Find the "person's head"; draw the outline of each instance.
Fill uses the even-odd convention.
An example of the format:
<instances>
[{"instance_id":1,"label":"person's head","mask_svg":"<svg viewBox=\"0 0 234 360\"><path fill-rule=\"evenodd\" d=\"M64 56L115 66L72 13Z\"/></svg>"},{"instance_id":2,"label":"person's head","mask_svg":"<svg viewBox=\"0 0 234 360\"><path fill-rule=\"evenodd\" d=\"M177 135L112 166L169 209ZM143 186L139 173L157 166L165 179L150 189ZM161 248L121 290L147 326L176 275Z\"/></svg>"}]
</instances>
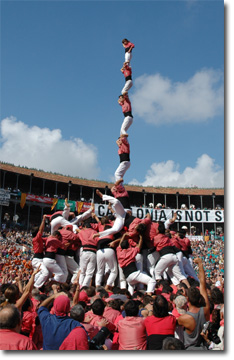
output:
<instances>
[{"instance_id":1,"label":"person's head","mask_svg":"<svg viewBox=\"0 0 234 360\"><path fill-rule=\"evenodd\" d=\"M122 43L123 45L127 45L129 42L129 40L125 38L122 40Z\"/></svg>"},{"instance_id":2,"label":"person's head","mask_svg":"<svg viewBox=\"0 0 234 360\"><path fill-rule=\"evenodd\" d=\"M201 295L199 289L196 287L190 287L187 292L188 300L190 303L190 304L199 308L201 303Z\"/></svg>"},{"instance_id":3,"label":"person's head","mask_svg":"<svg viewBox=\"0 0 234 360\"><path fill-rule=\"evenodd\" d=\"M144 308L147 304L153 304L153 300L154 300L152 296L148 295L144 295L143 300L143 304Z\"/></svg>"},{"instance_id":4,"label":"person's head","mask_svg":"<svg viewBox=\"0 0 234 360\"><path fill-rule=\"evenodd\" d=\"M57 230L53 232L52 236L57 238L57 239L61 241L62 240L62 236L60 232Z\"/></svg>"},{"instance_id":5,"label":"person's head","mask_svg":"<svg viewBox=\"0 0 234 360\"><path fill-rule=\"evenodd\" d=\"M165 234L165 227L163 222L159 222L158 228L158 232L161 234Z\"/></svg>"},{"instance_id":6,"label":"person's head","mask_svg":"<svg viewBox=\"0 0 234 360\"><path fill-rule=\"evenodd\" d=\"M128 249L129 248L129 244L128 239L124 239L120 244L120 247L123 249Z\"/></svg>"},{"instance_id":7,"label":"person's head","mask_svg":"<svg viewBox=\"0 0 234 360\"><path fill-rule=\"evenodd\" d=\"M90 220L88 219L84 221L83 226L85 228L91 228Z\"/></svg>"},{"instance_id":8,"label":"person's head","mask_svg":"<svg viewBox=\"0 0 234 360\"><path fill-rule=\"evenodd\" d=\"M20 294L18 286L17 286L14 284L11 285L7 287L9 288L6 289L4 293L6 300L7 301L11 304L15 304L16 302L19 298Z\"/></svg>"},{"instance_id":9,"label":"person's head","mask_svg":"<svg viewBox=\"0 0 234 360\"><path fill-rule=\"evenodd\" d=\"M31 293L33 298L39 301L40 292L38 288L33 288L33 289Z\"/></svg>"},{"instance_id":10,"label":"person's head","mask_svg":"<svg viewBox=\"0 0 234 360\"><path fill-rule=\"evenodd\" d=\"M136 229L136 230L141 236L145 231L147 226L145 225L147 224L141 223L137 225L135 229Z\"/></svg>"},{"instance_id":11,"label":"person's head","mask_svg":"<svg viewBox=\"0 0 234 360\"><path fill-rule=\"evenodd\" d=\"M70 309L70 301L67 295L61 295L56 297L53 304L55 315L60 316L65 316L69 313Z\"/></svg>"},{"instance_id":12,"label":"person's head","mask_svg":"<svg viewBox=\"0 0 234 360\"><path fill-rule=\"evenodd\" d=\"M21 320L20 312L19 311L14 305L10 304L0 310L0 329L6 329L13 330L17 332L21 331L20 330Z\"/></svg>"},{"instance_id":13,"label":"person's head","mask_svg":"<svg viewBox=\"0 0 234 360\"><path fill-rule=\"evenodd\" d=\"M124 103L125 98L124 97L123 95L119 95L118 102L121 103L119 104Z\"/></svg>"},{"instance_id":14,"label":"person's head","mask_svg":"<svg viewBox=\"0 0 234 360\"><path fill-rule=\"evenodd\" d=\"M174 303L178 312L178 313L183 314L185 314L187 309L187 298L185 296L181 295L177 296L174 300Z\"/></svg>"},{"instance_id":15,"label":"person's head","mask_svg":"<svg viewBox=\"0 0 234 360\"><path fill-rule=\"evenodd\" d=\"M97 315L101 315L99 316L103 315L104 309L105 309L105 305L102 299L96 299L91 306L91 308L94 314Z\"/></svg>"},{"instance_id":16,"label":"person's head","mask_svg":"<svg viewBox=\"0 0 234 360\"><path fill-rule=\"evenodd\" d=\"M180 229L178 233L178 235L182 240L186 235L186 229Z\"/></svg>"},{"instance_id":17,"label":"person's head","mask_svg":"<svg viewBox=\"0 0 234 360\"><path fill-rule=\"evenodd\" d=\"M163 340L162 349L163 350L185 350L185 347L183 342L176 338L172 337L168 337Z\"/></svg>"},{"instance_id":18,"label":"person's head","mask_svg":"<svg viewBox=\"0 0 234 360\"><path fill-rule=\"evenodd\" d=\"M89 296L87 297L91 297L95 296L96 292L96 290L94 286L90 286L85 289L83 288L87 294Z\"/></svg>"},{"instance_id":19,"label":"person's head","mask_svg":"<svg viewBox=\"0 0 234 360\"><path fill-rule=\"evenodd\" d=\"M120 311L121 307L121 301L118 300L118 299L115 299L108 301L107 305L113 309L116 310Z\"/></svg>"},{"instance_id":20,"label":"person's head","mask_svg":"<svg viewBox=\"0 0 234 360\"><path fill-rule=\"evenodd\" d=\"M36 237L37 234L39 230L39 227L38 226L34 226L31 231L32 236L33 238Z\"/></svg>"},{"instance_id":21,"label":"person's head","mask_svg":"<svg viewBox=\"0 0 234 360\"><path fill-rule=\"evenodd\" d=\"M73 306L70 311L70 317L75 320L81 322L83 322L85 317L85 311L83 307L79 304L78 304L74 306Z\"/></svg>"},{"instance_id":22,"label":"person's head","mask_svg":"<svg viewBox=\"0 0 234 360\"><path fill-rule=\"evenodd\" d=\"M153 315L160 318L168 316L168 302L164 296L162 295L157 295L155 299L153 305Z\"/></svg>"},{"instance_id":23,"label":"person's head","mask_svg":"<svg viewBox=\"0 0 234 360\"><path fill-rule=\"evenodd\" d=\"M129 299L125 305L124 304L124 308L126 315L127 316L138 316L139 308L139 306L136 300L134 300L130 299L130 301Z\"/></svg>"},{"instance_id":24,"label":"person's head","mask_svg":"<svg viewBox=\"0 0 234 360\"><path fill-rule=\"evenodd\" d=\"M25 302L22 307L22 312L28 311L32 311L31 310L33 306L32 301L31 302L30 298L27 298Z\"/></svg>"},{"instance_id":25,"label":"person's head","mask_svg":"<svg viewBox=\"0 0 234 360\"><path fill-rule=\"evenodd\" d=\"M104 225L110 223L109 220L108 216L105 216L101 217L100 221L102 225Z\"/></svg>"},{"instance_id":26,"label":"person's head","mask_svg":"<svg viewBox=\"0 0 234 360\"><path fill-rule=\"evenodd\" d=\"M215 288L211 289L211 300L214 304L218 305L219 304L223 304L224 302L224 297L222 291L217 287L213 287Z\"/></svg>"}]
</instances>

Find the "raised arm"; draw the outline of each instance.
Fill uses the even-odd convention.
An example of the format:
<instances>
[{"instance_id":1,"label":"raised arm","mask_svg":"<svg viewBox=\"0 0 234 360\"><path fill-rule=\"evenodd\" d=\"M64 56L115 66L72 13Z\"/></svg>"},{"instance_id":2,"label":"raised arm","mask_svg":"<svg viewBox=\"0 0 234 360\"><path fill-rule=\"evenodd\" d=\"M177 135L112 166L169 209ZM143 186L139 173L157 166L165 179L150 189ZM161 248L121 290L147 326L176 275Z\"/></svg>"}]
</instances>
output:
<instances>
[{"instance_id":1,"label":"raised arm","mask_svg":"<svg viewBox=\"0 0 234 360\"><path fill-rule=\"evenodd\" d=\"M199 272L200 288L200 292L203 297L204 297L206 304L206 305L204 308L204 312L207 322L210 318L210 305L208 295L207 293L206 282L205 272L203 266L202 259L200 258L195 258L194 261L198 266Z\"/></svg>"}]
</instances>

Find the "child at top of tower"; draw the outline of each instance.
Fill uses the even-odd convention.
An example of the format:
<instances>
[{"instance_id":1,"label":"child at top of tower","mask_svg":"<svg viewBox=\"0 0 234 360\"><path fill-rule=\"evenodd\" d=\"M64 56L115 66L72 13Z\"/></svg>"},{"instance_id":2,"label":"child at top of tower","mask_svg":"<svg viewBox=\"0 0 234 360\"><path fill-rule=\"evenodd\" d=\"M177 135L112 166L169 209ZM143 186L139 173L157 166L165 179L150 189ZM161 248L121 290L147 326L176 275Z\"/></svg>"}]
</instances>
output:
<instances>
[{"instance_id":1,"label":"child at top of tower","mask_svg":"<svg viewBox=\"0 0 234 360\"><path fill-rule=\"evenodd\" d=\"M127 62L129 66L130 62L130 61L132 57L132 49L136 46L127 39L125 37L122 41L123 46L125 49L125 62Z\"/></svg>"}]
</instances>

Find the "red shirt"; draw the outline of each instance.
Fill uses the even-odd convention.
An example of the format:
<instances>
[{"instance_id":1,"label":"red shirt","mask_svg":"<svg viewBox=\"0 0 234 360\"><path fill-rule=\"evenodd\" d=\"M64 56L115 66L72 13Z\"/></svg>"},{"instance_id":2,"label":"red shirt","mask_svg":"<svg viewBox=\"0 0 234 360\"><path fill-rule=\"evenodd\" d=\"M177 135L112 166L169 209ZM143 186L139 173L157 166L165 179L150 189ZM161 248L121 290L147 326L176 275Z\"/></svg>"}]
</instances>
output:
<instances>
[{"instance_id":1,"label":"red shirt","mask_svg":"<svg viewBox=\"0 0 234 360\"><path fill-rule=\"evenodd\" d=\"M51 235L51 236L48 237L46 241L45 248L46 248L46 252L52 252L56 253L58 248L60 248L64 249L64 247L61 241Z\"/></svg>"},{"instance_id":2,"label":"red shirt","mask_svg":"<svg viewBox=\"0 0 234 360\"><path fill-rule=\"evenodd\" d=\"M153 248L154 245L154 238L158 233L158 228L159 224L151 221L149 222L151 223L147 224L147 228L144 234L144 238L148 240L151 244Z\"/></svg>"},{"instance_id":3,"label":"red shirt","mask_svg":"<svg viewBox=\"0 0 234 360\"><path fill-rule=\"evenodd\" d=\"M109 321L112 323L114 323L117 317L121 314L120 311L114 309L109 306L106 306L104 310L103 316Z\"/></svg>"},{"instance_id":4,"label":"red shirt","mask_svg":"<svg viewBox=\"0 0 234 360\"><path fill-rule=\"evenodd\" d=\"M119 245L116 250L117 254L117 257L119 265L121 268L125 267L130 264L130 263L135 262L135 257L139 252L139 248L137 247L130 247L127 249L122 249Z\"/></svg>"},{"instance_id":5,"label":"red shirt","mask_svg":"<svg viewBox=\"0 0 234 360\"><path fill-rule=\"evenodd\" d=\"M127 65L126 64L124 70L123 68L123 73L125 77L133 75L132 74L132 72L131 67L130 67Z\"/></svg>"},{"instance_id":6,"label":"red shirt","mask_svg":"<svg viewBox=\"0 0 234 360\"><path fill-rule=\"evenodd\" d=\"M88 245L97 246L97 241L98 243L99 238L97 237L93 239L93 235L97 233L94 229L90 228L83 228L78 234L79 238L83 247L84 245L86 250L90 249L86 246ZM91 248L89 248L92 250L95 250Z\"/></svg>"},{"instance_id":7,"label":"red shirt","mask_svg":"<svg viewBox=\"0 0 234 360\"><path fill-rule=\"evenodd\" d=\"M169 315L165 317L159 318L152 315L145 318L145 323L146 329L148 336L155 334L168 335L174 335L174 333L176 325L176 319L173 315Z\"/></svg>"},{"instance_id":8,"label":"red shirt","mask_svg":"<svg viewBox=\"0 0 234 360\"><path fill-rule=\"evenodd\" d=\"M124 95L124 102L119 105L123 108L122 109L123 113L127 112L131 112L131 103L127 95Z\"/></svg>"},{"instance_id":9,"label":"red shirt","mask_svg":"<svg viewBox=\"0 0 234 360\"><path fill-rule=\"evenodd\" d=\"M173 236L171 239L171 241L172 245L181 250L182 248L180 241L180 240L177 236Z\"/></svg>"},{"instance_id":10,"label":"red shirt","mask_svg":"<svg viewBox=\"0 0 234 360\"><path fill-rule=\"evenodd\" d=\"M78 234L76 234L71 231L66 229L67 228L62 228L60 231L61 236L62 234L62 243L65 244L69 242L70 244L67 249L71 249L75 251L79 248L80 244L80 240Z\"/></svg>"},{"instance_id":11,"label":"red shirt","mask_svg":"<svg viewBox=\"0 0 234 360\"><path fill-rule=\"evenodd\" d=\"M129 154L130 152L130 147L127 137L123 137L119 139L119 143L121 143L117 146L119 147L118 152L119 155L124 153L125 155L125 153Z\"/></svg>"},{"instance_id":12,"label":"red shirt","mask_svg":"<svg viewBox=\"0 0 234 360\"><path fill-rule=\"evenodd\" d=\"M28 337L11 330L7 329L0 329L0 349L3 350L37 350L36 346L35 345L32 340L28 338Z\"/></svg>"},{"instance_id":13,"label":"red shirt","mask_svg":"<svg viewBox=\"0 0 234 360\"><path fill-rule=\"evenodd\" d=\"M157 234L154 238L154 246L156 247L156 251L159 251L165 247L170 246L172 246L171 241L171 239L167 236L164 234L159 234L161 233Z\"/></svg>"},{"instance_id":14,"label":"red shirt","mask_svg":"<svg viewBox=\"0 0 234 360\"><path fill-rule=\"evenodd\" d=\"M118 184L120 185L114 186L112 187L111 191L115 198L124 197L129 197L129 195L127 191L123 185L122 184Z\"/></svg>"},{"instance_id":15,"label":"red shirt","mask_svg":"<svg viewBox=\"0 0 234 360\"><path fill-rule=\"evenodd\" d=\"M129 227L128 233L131 240L130 242L131 246L135 246L139 241L139 235L135 228L136 228L136 226L142 223L146 225L149 225L151 221L149 218L142 219L136 218L131 222L131 223ZM134 243L135 241L135 245Z\"/></svg>"},{"instance_id":16,"label":"red shirt","mask_svg":"<svg viewBox=\"0 0 234 360\"><path fill-rule=\"evenodd\" d=\"M32 331L35 317L33 313L29 311L25 311L24 313L23 311L23 316L21 328L21 331L26 333L30 333Z\"/></svg>"},{"instance_id":17,"label":"red shirt","mask_svg":"<svg viewBox=\"0 0 234 360\"><path fill-rule=\"evenodd\" d=\"M125 318L119 321L117 325L119 334L119 350L146 350L147 344L147 339L146 330L144 322L144 318L140 317L126 316Z\"/></svg>"},{"instance_id":18,"label":"red shirt","mask_svg":"<svg viewBox=\"0 0 234 360\"><path fill-rule=\"evenodd\" d=\"M39 253L43 253L44 245L45 241L46 243L46 238L42 238L42 235L39 231L36 236L33 238L32 242L34 254Z\"/></svg>"},{"instance_id":19,"label":"red shirt","mask_svg":"<svg viewBox=\"0 0 234 360\"><path fill-rule=\"evenodd\" d=\"M61 345L60 344L59 350L89 350L88 339L87 335L84 329L80 327L75 327L70 333L64 340Z\"/></svg>"},{"instance_id":20,"label":"red shirt","mask_svg":"<svg viewBox=\"0 0 234 360\"><path fill-rule=\"evenodd\" d=\"M129 48L130 47L134 48L136 46L134 44L129 41L127 44L123 44L124 48Z\"/></svg>"}]
</instances>

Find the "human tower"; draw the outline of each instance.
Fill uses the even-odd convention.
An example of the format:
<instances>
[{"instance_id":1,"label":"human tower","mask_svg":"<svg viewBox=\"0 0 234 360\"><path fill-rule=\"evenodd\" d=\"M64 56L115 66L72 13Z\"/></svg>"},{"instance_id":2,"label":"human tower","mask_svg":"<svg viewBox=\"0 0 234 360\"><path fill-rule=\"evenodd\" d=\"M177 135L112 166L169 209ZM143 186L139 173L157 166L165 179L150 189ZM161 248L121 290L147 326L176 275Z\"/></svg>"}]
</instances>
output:
<instances>
[{"instance_id":1,"label":"human tower","mask_svg":"<svg viewBox=\"0 0 234 360\"><path fill-rule=\"evenodd\" d=\"M125 78L125 84L122 90L118 100L119 105L122 107L122 111L124 116L124 120L121 126L120 132L120 136L116 142L118 147L118 152L120 159L120 163L118 167L115 172L115 181L119 184L123 178L126 172L130 166L130 147L128 139L128 135L127 131L132 124L133 123L133 119L131 103L128 95L128 91L132 88L133 84L132 79L132 69L130 63L132 56L132 50L135 46L126 38L121 41L125 49L125 60L121 69L121 71Z\"/></svg>"}]
</instances>

